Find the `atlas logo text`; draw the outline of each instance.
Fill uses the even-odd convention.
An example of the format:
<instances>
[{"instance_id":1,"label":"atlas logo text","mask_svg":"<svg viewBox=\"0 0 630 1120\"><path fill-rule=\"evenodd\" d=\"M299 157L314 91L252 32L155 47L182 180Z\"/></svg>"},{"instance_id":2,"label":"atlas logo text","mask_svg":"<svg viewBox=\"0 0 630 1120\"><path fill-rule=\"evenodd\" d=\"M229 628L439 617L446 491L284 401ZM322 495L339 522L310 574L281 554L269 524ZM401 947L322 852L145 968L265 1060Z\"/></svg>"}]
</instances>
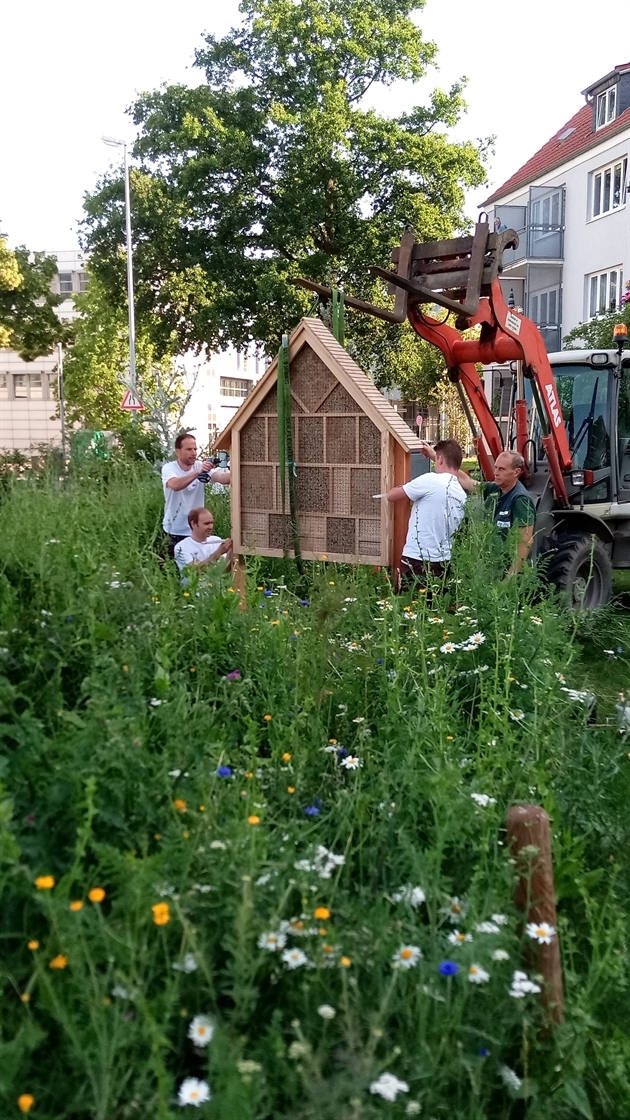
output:
<instances>
[{"instance_id":1,"label":"atlas logo text","mask_svg":"<svg viewBox=\"0 0 630 1120\"><path fill-rule=\"evenodd\" d=\"M562 424L562 417L560 412L558 406L553 387L550 383L545 386L550 410L553 417L554 424L556 427Z\"/></svg>"}]
</instances>

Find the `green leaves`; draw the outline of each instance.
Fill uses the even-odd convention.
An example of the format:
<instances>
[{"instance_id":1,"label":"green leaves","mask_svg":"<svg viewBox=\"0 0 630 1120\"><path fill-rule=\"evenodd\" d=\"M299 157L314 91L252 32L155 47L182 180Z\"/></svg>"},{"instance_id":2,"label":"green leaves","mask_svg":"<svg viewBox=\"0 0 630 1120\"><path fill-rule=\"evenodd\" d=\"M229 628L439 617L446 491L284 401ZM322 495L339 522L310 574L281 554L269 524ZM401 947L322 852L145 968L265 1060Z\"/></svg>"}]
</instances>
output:
<instances>
[{"instance_id":1,"label":"green leaves","mask_svg":"<svg viewBox=\"0 0 630 1120\"><path fill-rule=\"evenodd\" d=\"M70 340L72 330L58 318L54 310L61 302L61 297L50 290L50 284L57 271L57 263L54 257L41 253L32 253L23 246L15 250L15 254L8 254L0 239L0 337L3 345L7 345L16 350L25 361L31 361L40 356L49 353L57 342Z\"/></svg>"}]
</instances>

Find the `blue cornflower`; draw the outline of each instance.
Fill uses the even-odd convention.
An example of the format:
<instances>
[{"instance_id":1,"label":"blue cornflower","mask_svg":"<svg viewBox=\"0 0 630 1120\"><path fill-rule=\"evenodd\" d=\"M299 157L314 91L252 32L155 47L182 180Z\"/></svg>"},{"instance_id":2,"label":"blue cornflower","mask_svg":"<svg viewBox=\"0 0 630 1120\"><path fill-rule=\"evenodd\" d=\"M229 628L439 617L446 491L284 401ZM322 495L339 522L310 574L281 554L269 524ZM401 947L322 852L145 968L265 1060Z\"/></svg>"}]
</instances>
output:
<instances>
[{"instance_id":1,"label":"blue cornflower","mask_svg":"<svg viewBox=\"0 0 630 1120\"><path fill-rule=\"evenodd\" d=\"M232 777L232 771L231 767L227 766L219 766L216 772L219 777Z\"/></svg>"},{"instance_id":2,"label":"blue cornflower","mask_svg":"<svg viewBox=\"0 0 630 1120\"><path fill-rule=\"evenodd\" d=\"M479 1055L483 1058L488 1057L490 1053L490 1051L486 1048L481 1048L479 1051Z\"/></svg>"},{"instance_id":3,"label":"blue cornflower","mask_svg":"<svg viewBox=\"0 0 630 1120\"><path fill-rule=\"evenodd\" d=\"M265 590L264 592L264 596L267 597L271 597L273 594L274 593L270 590Z\"/></svg>"},{"instance_id":4,"label":"blue cornflower","mask_svg":"<svg viewBox=\"0 0 630 1120\"><path fill-rule=\"evenodd\" d=\"M259 603L259 607L264 609L266 606L266 604L264 603Z\"/></svg>"},{"instance_id":5,"label":"blue cornflower","mask_svg":"<svg viewBox=\"0 0 630 1120\"><path fill-rule=\"evenodd\" d=\"M294 634L295 635L291 635L289 640L293 642L294 642L298 640L298 636Z\"/></svg>"},{"instance_id":6,"label":"blue cornflower","mask_svg":"<svg viewBox=\"0 0 630 1120\"><path fill-rule=\"evenodd\" d=\"M384 659L382 658L378 658L376 662L379 665L384 663Z\"/></svg>"},{"instance_id":7,"label":"blue cornflower","mask_svg":"<svg viewBox=\"0 0 630 1120\"><path fill-rule=\"evenodd\" d=\"M337 752L338 757L340 758L344 758L347 754L348 753L346 748L344 747L340 747Z\"/></svg>"},{"instance_id":8,"label":"blue cornflower","mask_svg":"<svg viewBox=\"0 0 630 1120\"><path fill-rule=\"evenodd\" d=\"M300 601L300 605L304 607L308 607L309 605L309 601L305 599L304 599Z\"/></svg>"},{"instance_id":9,"label":"blue cornflower","mask_svg":"<svg viewBox=\"0 0 630 1120\"><path fill-rule=\"evenodd\" d=\"M448 977L455 975L459 972L459 967L456 962L449 960L445 960L440 963L438 970L441 975Z\"/></svg>"},{"instance_id":10,"label":"blue cornflower","mask_svg":"<svg viewBox=\"0 0 630 1120\"><path fill-rule=\"evenodd\" d=\"M311 805L304 808L304 813L309 817L314 817L319 816L320 812L320 808L316 805Z\"/></svg>"},{"instance_id":11,"label":"blue cornflower","mask_svg":"<svg viewBox=\"0 0 630 1120\"><path fill-rule=\"evenodd\" d=\"M74 620L74 616L70 615L69 615L65 617L65 621L67 622L71 622Z\"/></svg>"}]
</instances>

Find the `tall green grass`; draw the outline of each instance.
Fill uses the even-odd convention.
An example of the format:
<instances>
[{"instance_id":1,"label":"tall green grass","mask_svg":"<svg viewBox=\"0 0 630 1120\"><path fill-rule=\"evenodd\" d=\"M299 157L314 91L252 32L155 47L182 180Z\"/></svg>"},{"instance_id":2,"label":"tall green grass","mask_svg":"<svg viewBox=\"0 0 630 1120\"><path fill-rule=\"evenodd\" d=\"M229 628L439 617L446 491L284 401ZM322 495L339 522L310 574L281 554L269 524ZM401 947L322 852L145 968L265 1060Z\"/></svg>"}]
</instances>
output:
<instances>
[{"instance_id":1,"label":"tall green grass","mask_svg":"<svg viewBox=\"0 0 630 1120\"><path fill-rule=\"evenodd\" d=\"M19 1094L33 1094L35 1116L77 1120L176 1117L178 1087L190 1076L208 1081L213 1097L197 1114L224 1120L344 1119L411 1114L454 1120L626 1118L630 1112L626 944L628 911L628 760L624 738L565 690L575 686L581 649L560 602L544 595L531 574L505 585L493 530L471 517L457 546L454 582L434 596L393 596L386 573L317 563L301 578L291 564L249 561L246 611L220 568L186 586L160 555L161 487L148 467L112 462L63 483L46 475L4 485L0 515L1 699L2 1027L0 1085L4 1116L18 1115ZM512 902L514 874L504 831L505 812L514 801L537 801L551 813L567 1008L565 1025L551 1031L535 994L519 1000L509 995L514 970L538 971ZM308 959L293 969L258 939L273 931ZM408 1085L392 1102L369 1090L385 1071ZM200 1013L215 1024L210 1046L195 1046L187 1031ZM409 970L391 965L403 945L423 954ZM225 502L212 497L220 533L227 533ZM496 933L476 930L494 914L506 915ZM405 887L420 887L425 901L411 905ZM490 975L479 985L468 978L472 964ZM39 876L53 876L54 889L37 889ZM452 977L439 972L448 959L459 967ZM459 648L475 634L484 636L471 651ZM103 901L89 901L94 886L105 890ZM456 928L473 939L452 945Z\"/></svg>"}]
</instances>

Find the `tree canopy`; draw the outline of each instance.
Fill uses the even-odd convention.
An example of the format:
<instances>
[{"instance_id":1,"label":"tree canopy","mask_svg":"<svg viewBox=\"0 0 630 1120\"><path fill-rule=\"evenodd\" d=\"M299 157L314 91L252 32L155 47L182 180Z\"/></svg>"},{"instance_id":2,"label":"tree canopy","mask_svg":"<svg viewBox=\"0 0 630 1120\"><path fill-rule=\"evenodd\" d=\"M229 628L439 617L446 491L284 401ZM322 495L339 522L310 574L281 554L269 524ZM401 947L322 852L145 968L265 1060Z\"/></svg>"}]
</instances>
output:
<instances>
[{"instance_id":1,"label":"tree canopy","mask_svg":"<svg viewBox=\"0 0 630 1120\"><path fill-rule=\"evenodd\" d=\"M616 325L623 322L630 328L630 288L623 297L621 310L605 314L585 323L580 323L563 338L563 349L583 348L588 349L605 349L614 347L613 332Z\"/></svg>"},{"instance_id":2,"label":"tree canopy","mask_svg":"<svg viewBox=\"0 0 630 1120\"><path fill-rule=\"evenodd\" d=\"M387 304L385 288L368 274L370 264L388 265L391 251L409 222L420 239L449 236L465 229L464 190L484 182L485 143L454 143L446 134L464 112L463 81L390 119L365 105L368 90L401 80L416 83L435 60L437 46L425 40L411 17L424 0L346 0L242 0L242 24L220 40L208 34L194 61L206 81L197 87L170 86L140 96L130 111L139 132L134 148L136 166L131 173L137 318L145 322L158 353L167 351L176 337L180 351L256 345L272 354L283 334L314 305L310 296L289 282L298 275L337 285L364 298ZM118 171L108 174L84 203L83 246L91 258L90 268L114 308L125 306L123 181ZM381 385L420 376L428 353L406 327L396 328L354 316L348 324L348 336L364 366Z\"/></svg>"},{"instance_id":3,"label":"tree canopy","mask_svg":"<svg viewBox=\"0 0 630 1120\"><path fill-rule=\"evenodd\" d=\"M56 259L41 252L31 253L23 246L11 252L7 247L5 238L0 238L0 347L15 349L23 360L30 361L49 353L58 341L67 341L71 334L70 327L58 318L55 310L62 298L51 291L50 284L57 270Z\"/></svg>"}]
</instances>

